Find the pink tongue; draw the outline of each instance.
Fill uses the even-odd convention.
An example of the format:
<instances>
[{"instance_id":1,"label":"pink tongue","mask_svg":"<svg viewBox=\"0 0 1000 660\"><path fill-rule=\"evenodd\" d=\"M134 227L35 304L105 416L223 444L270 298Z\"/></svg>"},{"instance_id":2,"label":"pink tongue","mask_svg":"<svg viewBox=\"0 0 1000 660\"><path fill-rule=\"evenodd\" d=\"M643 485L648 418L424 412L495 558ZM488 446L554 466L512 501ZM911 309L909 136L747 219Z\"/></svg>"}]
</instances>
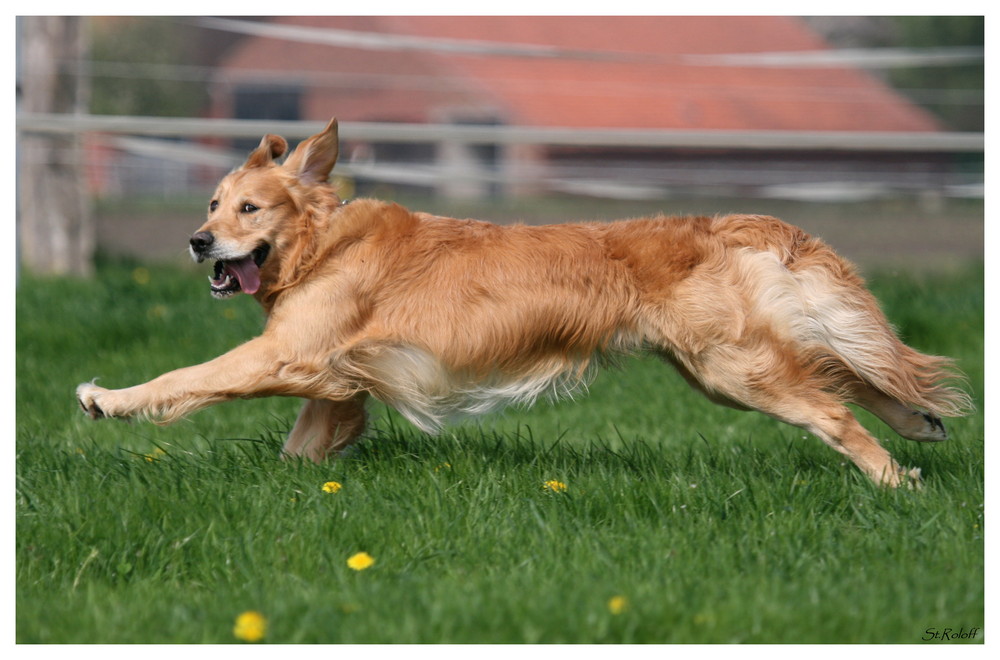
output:
<instances>
[{"instance_id":1,"label":"pink tongue","mask_svg":"<svg viewBox=\"0 0 1000 660\"><path fill-rule=\"evenodd\" d=\"M241 260L229 262L225 262L225 270L239 280L241 290L246 293L251 295L257 292L260 286L260 275L259 268L251 257L249 256Z\"/></svg>"}]
</instances>

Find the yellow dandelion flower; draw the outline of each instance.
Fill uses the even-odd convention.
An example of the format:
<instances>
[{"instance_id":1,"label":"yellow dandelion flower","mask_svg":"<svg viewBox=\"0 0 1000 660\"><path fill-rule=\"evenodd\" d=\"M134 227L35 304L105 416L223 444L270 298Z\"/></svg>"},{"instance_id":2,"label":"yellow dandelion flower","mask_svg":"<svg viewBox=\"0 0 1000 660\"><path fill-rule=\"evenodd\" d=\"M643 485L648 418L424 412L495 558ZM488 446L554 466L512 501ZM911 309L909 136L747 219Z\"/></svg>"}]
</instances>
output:
<instances>
[{"instance_id":1,"label":"yellow dandelion flower","mask_svg":"<svg viewBox=\"0 0 1000 660\"><path fill-rule=\"evenodd\" d=\"M147 310L147 314L148 318L156 320L157 319L162 319L166 317L169 311L167 306L161 304L157 304L152 306Z\"/></svg>"},{"instance_id":2,"label":"yellow dandelion flower","mask_svg":"<svg viewBox=\"0 0 1000 660\"><path fill-rule=\"evenodd\" d=\"M452 466L451 467L450 463L445 462L435 467L433 471L438 472L442 470L450 470Z\"/></svg>"},{"instance_id":3,"label":"yellow dandelion flower","mask_svg":"<svg viewBox=\"0 0 1000 660\"><path fill-rule=\"evenodd\" d=\"M375 559L366 552L359 552L350 557L347 561L349 567L357 571L361 571L370 567L375 563Z\"/></svg>"},{"instance_id":4,"label":"yellow dandelion flower","mask_svg":"<svg viewBox=\"0 0 1000 660\"><path fill-rule=\"evenodd\" d=\"M233 629L233 633L235 637L241 640L249 642L257 642L264 638L266 634L267 622L264 616L256 611L248 611L240 614L237 618Z\"/></svg>"},{"instance_id":5,"label":"yellow dandelion flower","mask_svg":"<svg viewBox=\"0 0 1000 660\"><path fill-rule=\"evenodd\" d=\"M618 615L625 611L629 605L628 601L624 596L618 595L609 599L607 606L612 615Z\"/></svg>"},{"instance_id":6,"label":"yellow dandelion flower","mask_svg":"<svg viewBox=\"0 0 1000 660\"><path fill-rule=\"evenodd\" d=\"M336 493L342 489L342 485L338 482L334 481L330 481L323 484L322 490L327 493Z\"/></svg>"},{"instance_id":7,"label":"yellow dandelion flower","mask_svg":"<svg viewBox=\"0 0 1000 660\"><path fill-rule=\"evenodd\" d=\"M148 454L144 455L144 459L148 462L153 462L159 460L161 457L166 455L165 451L157 447L154 451Z\"/></svg>"},{"instance_id":8,"label":"yellow dandelion flower","mask_svg":"<svg viewBox=\"0 0 1000 660\"><path fill-rule=\"evenodd\" d=\"M710 625L714 623L714 616L710 613L700 612L695 614L693 618L693 623L697 625Z\"/></svg>"},{"instance_id":9,"label":"yellow dandelion flower","mask_svg":"<svg viewBox=\"0 0 1000 660\"><path fill-rule=\"evenodd\" d=\"M549 480L544 483L543 488L552 492L565 492L568 488L566 484L562 482L555 480Z\"/></svg>"},{"instance_id":10,"label":"yellow dandelion flower","mask_svg":"<svg viewBox=\"0 0 1000 660\"><path fill-rule=\"evenodd\" d=\"M144 285L148 284L150 280L150 274L147 268L141 267L136 267L132 272L132 278L137 284Z\"/></svg>"}]
</instances>

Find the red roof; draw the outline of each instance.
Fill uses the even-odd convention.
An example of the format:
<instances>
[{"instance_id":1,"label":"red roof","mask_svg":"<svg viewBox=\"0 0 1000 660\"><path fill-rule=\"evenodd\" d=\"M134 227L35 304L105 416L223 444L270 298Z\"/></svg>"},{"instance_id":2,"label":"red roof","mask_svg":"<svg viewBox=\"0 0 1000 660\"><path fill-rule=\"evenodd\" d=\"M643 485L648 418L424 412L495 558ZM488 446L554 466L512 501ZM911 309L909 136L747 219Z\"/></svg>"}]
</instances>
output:
<instances>
[{"instance_id":1,"label":"red roof","mask_svg":"<svg viewBox=\"0 0 1000 660\"><path fill-rule=\"evenodd\" d=\"M937 121L870 74L850 67L808 68L746 67L691 64L689 56L827 50L828 46L798 18L762 16L713 17L666 17L381 16L377 17L288 17L273 20L280 23L363 32L516 44L553 46L568 50L611 55L616 57L526 57L347 48L258 37L245 38L222 64L234 77L244 68L250 80L261 80L261 70L281 71L284 82L321 74L306 96L304 118L319 119L335 115L343 121L435 121L489 117L510 125L625 128L818 130L837 131L939 131Z\"/></svg>"}]
</instances>

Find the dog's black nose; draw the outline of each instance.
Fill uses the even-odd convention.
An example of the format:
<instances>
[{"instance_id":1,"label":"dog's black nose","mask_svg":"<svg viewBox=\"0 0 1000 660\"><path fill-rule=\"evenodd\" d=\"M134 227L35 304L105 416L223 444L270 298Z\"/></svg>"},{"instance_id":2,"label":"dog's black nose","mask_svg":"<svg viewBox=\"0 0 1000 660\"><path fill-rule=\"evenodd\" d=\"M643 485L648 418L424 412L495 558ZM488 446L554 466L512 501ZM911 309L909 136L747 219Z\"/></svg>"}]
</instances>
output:
<instances>
[{"instance_id":1,"label":"dog's black nose","mask_svg":"<svg viewBox=\"0 0 1000 660\"><path fill-rule=\"evenodd\" d=\"M199 254L204 252L211 246L214 241L214 236L209 232L205 231L201 231L196 233L191 237L190 242L191 247L194 252Z\"/></svg>"}]
</instances>

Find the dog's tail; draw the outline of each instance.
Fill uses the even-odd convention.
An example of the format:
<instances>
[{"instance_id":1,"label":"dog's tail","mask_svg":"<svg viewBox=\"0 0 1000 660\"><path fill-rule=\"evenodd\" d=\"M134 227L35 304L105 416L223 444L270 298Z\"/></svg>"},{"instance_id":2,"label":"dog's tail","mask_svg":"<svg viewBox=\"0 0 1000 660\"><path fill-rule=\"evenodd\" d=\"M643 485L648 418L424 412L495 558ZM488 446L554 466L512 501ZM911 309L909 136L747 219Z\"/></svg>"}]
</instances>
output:
<instances>
[{"instance_id":1,"label":"dog's tail","mask_svg":"<svg viewBox=\"0 0 1000 660\"><path fill-rule=\"evenodd\" d=\"M889 397L906 406L923 410L939 417L956 417L965 415L973 409L971 398L964 389L965 378L950 358L924 354L904 344L883 313L876 299L853 273L839 273L831 278L828 270L821 278L823 282L815 281L823 269L810 269L798 273L800 282L809 290L807 309L812 333L854 375Z\"/></svg>"}]
</instances>

